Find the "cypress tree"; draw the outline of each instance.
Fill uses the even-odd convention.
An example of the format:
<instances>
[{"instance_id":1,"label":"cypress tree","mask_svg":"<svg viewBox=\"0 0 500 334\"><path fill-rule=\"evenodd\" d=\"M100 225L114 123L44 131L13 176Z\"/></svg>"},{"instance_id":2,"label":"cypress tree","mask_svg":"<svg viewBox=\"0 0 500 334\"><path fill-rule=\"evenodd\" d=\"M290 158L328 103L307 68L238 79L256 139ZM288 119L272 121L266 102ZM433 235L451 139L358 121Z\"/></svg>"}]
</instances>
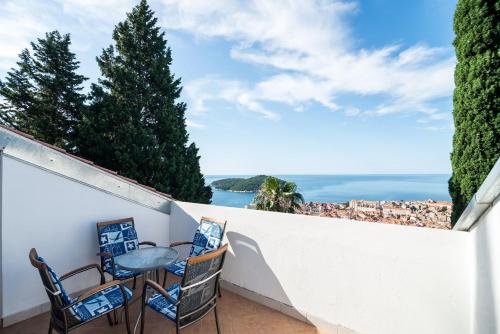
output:
<instances>
[{"instance_id":1,"label":"cypress tree","mask_svg":"<svg viewBox=\"0 0 500 334\"><path fill-rule=\"evenodd\" d=\"M41 140L73 151L77 125L80 120L85 100L85 95L81 93L82 85L86 78L76 73L79 63L69 48L71 43L69 34L62 35L57 31L46 33L45 38L38 39L36 43L31 43L33 54L27 49L23 50L19 56L18 67L8 72L5 82L0 82L0 95L4 98L0 106L0 122L30 134Z\"/></svg>"},{"instance_id":2,"label":"cypress tree","mask_svg":"<svg viewBox=\"0 0 500 334\"><path fill-rule=\"evenodd\" d=\"M454 29L456 36L454 43L457 59L457 63L455 71L454 112L455 132L453 140L453 150L451 157L453 173L449 183L450 194L453 200L452 224L455 224L463 211L488 174L500 155L500 117L499 113L500 101L500 52L499 48L500 40L500 1L478 0L459 0L456 9L454 20Z\"/></svg>"},{"instance_id":3,"label":"cypress tree","mask_svg":"<svg viewBox=\"0 0 500 334\"><path fill-rule=\"evenodd\" d=\"M80 129L82 139L79 144L80 154L106 167L117 171L122 175L136 179L140 182L172 195L175 199L209 203L212 195L210 187L205 186L204 178L200 171L198 150L194 144L188 145L188 136L185 123L186 104L178 101L182 90L180 79L175 77L170 68L172 61L171 51L152 11L145 0L128 13L126 19L115 27L113 34L114 44L105 49L97 59L102 75L98 85L92 85L91 104L86 113Z\"/></svg>"}]
</instances>

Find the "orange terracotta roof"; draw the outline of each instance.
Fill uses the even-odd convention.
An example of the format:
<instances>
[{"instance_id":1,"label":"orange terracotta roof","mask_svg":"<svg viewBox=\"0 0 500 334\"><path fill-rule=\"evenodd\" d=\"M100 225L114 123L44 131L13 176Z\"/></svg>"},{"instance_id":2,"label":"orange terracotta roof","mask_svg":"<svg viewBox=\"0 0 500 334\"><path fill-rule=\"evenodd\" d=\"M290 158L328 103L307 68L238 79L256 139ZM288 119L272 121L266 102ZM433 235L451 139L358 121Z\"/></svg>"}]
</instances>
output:
<instances>
[{"instance_id":1,"label":"orange terracotta roof","mask_svg":"<svg viewBox=\"0 0 500 334\"><path fill-rule=\"evenodd\" d=\"M124 180L128 182L133 183L149 191L159 194L160 196L167 197L173 200L173 197L169 194L164 193L153 188L140 183L136 180L118 174L118 172L110 170L104 167L97 165L93 162L89 160L83 158L70 153L63 149L59 147L55 146L34 138L33 136L23 132L16 129L11 128L4 125L0 124L0 128L2 128L6 130L38 143L48 148L56 151L84 163L101 170L106 173Z\"/></svg>"},{"instance_id":2,"label":"orange terracotta roof","mask_svg":"<svg viewBox=\"0 0 500 334\"><path fill-rule=\"evenodd\" d=\"M427 202L427 205L432 206L452 206L452 202L444 201L437 201L435 202Z\"/></svg>"}]
</instances>

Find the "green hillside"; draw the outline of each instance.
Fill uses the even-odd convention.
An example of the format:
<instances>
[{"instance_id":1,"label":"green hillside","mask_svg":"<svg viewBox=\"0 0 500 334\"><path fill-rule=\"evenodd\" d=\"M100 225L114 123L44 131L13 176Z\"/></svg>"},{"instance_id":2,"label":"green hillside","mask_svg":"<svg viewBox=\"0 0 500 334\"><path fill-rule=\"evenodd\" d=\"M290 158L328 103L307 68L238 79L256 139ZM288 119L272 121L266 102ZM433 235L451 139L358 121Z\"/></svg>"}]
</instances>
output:
<instances>
[{"instance_id":1,"label":"green hillside","mask_svg":"<svg viewBox=\"0 0 500 334\"><path fill-rule=\"evenodd\" d=\"M265 175L259 175L254 177L246 178L230 178L218 180L211 183L213 187L219 190L232 191L236 191L257 192L260 187L264 181L268 177ZM280 180L282 182L286 181Z\"/></svg>"}]
</instances>

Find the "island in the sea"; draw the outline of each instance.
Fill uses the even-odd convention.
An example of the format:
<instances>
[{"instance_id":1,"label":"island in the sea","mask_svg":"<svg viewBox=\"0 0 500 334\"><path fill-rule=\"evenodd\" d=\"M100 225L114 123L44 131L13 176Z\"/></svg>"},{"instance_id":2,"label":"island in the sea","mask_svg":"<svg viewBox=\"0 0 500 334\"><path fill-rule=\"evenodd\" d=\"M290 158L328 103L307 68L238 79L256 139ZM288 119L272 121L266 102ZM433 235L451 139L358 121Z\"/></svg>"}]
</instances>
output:
<instances>
[{"instance_id":1,"label":"island in the sea","mask_svg":"<svg viewBox=\"0 0 500 334\"><path fill-rule=\"evenodd\" d=\"M214 188L220 190L236 192L257 192L265 180L269 176L265 175L258 175L253 177L247 178L228 178L215 181L211 183ZM282 182L286 181L280 180Z\"/></svg>"}]
</instances>

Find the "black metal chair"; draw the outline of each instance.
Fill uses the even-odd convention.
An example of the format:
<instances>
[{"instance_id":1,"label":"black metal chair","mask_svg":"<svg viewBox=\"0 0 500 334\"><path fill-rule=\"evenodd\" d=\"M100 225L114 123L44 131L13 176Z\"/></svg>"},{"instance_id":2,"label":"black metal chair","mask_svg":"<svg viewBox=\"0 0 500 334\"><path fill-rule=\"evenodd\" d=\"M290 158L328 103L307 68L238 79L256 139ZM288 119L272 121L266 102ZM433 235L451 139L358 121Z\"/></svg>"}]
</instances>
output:
<instances>
[{"instance_id":1,"label":"black metal chair","mask_svg":"<svg viewBox=\"0 0 500 334\"><path fill-rule=\"evenodd\" d=\"M155 282L151 280L146 280L143 290L141 322L141 334L145 333L144 332L145 321L147 306L163 315L176 324L176 333L179 334L181 329L186 327L200 320L204 317L212 310L214 310L217 332L220 333L219 323L217 313L217 291L219 283L219 277L222 271L224 260L228 246L227 244L222 247L211 252L198 256L188 258L184 275L180 284L176 283L166 289ZM152 296L148 298L148 291L154 291Z\"/></svg>"},{"instance_id":2,"label":"black metal chair","mask_svg":"<svg viewBox=\"0 0 500 334\"><path fill-rule=\"evenodd\" d=\"M100 252L96 254L101 257L101 262L102 270L112 276L114 280L127 280L133 277L134 278L133 289L135 289L137 276L141 274L118 268L114 262L114 257L121 255L138 248L142 245L156 246L156 243L148 241L139 242L135 228L134 220L131 216L129 218L100 222L96 224L99 242Z\"/></svg>"},{"instance_id":3,"label":"black metal chair","mask_svg":"<svg viewBox=\"0 0 500 334\"><path fill-rule=\"evenodd\" d=\"M221 247L226 227L227 221L218 221L217 219L206 217L202 217L196 231L192 241L178 241L170 244L170 247L177 247L183 245L191 245L189 256L190 257L201 255L204 253L212 251ZM164 288L167 280L167 273L169 272L179 277L183 277L186 264L186 259L180 259L169 265L165 269L163 284L162 284ZM219 292L219 297L221 297L220 290Z\"/></svg>"},{"instance_id":4,"label":"black metal chair","mask_svg":"<svg viewBox=\"0 0 500 334\"><path fill-rule=\"evenodd\" d=\"M29 258L31 263L39 272L43 284L51 304L50 319L48 334L55 330L59 333L65 334L102 316L106 315L110 326L114 325L109 312L118 310L122 308L124 309L127 333L131 333L129 321L128 305L128 301L132 296L132 291L126 287L121 285L117 280L105 283L105 279L104 274L101 269L97 264L90 264L74 270L64 275L59 278L56 274L43 258L39 257L36 250L32 248L29 254ZM91 269L96 269L100 275L100 285L84 293L76 298L70 297L65 291L61 281Z\"/></svg>"}]
</instances>

